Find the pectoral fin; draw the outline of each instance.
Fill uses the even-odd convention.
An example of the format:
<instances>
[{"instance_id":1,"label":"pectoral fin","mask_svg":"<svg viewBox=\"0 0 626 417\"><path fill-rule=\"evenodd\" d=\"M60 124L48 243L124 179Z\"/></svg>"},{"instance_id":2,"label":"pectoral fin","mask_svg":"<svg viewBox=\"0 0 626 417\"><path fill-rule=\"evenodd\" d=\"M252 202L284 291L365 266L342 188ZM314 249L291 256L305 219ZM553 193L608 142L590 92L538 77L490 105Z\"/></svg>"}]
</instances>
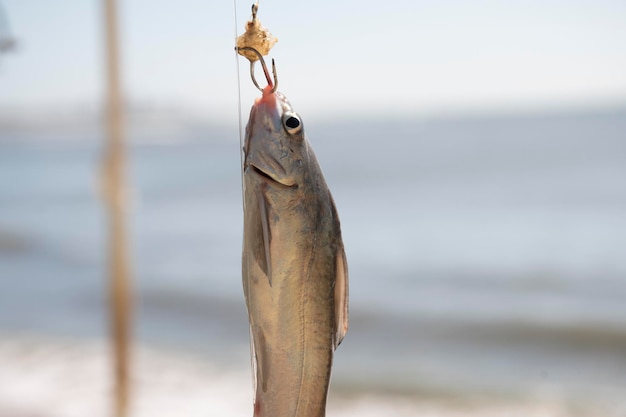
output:
<instances>
[{"instance_id":1,"label":"pectoral fin","mask_svg":"<svg viewBox=\"0 0 626 417\"><path fill-rule=\"evenodd\" d=\"M336 263L336 275L334 291L335 317L336 334L335 335L335 348L340 344L348 330L348 274L347 263L343 243L340 243L337 248Z\"/></svg>"},{"instance_id":2,"label":"pectoral fin","mask_svg":"<svg viewBox=\"0 0 626 417\"><path fill-rule=\"evenodd\" d=\"M252 248L256 262L267 277L270 287L272 283L271 260L270 243L271 245L271 234L270 223L268 215L269 209L268 204L262 188L256 192L257 206L255 212L256 218L252 219L254 227L253 232L253 236L251 236Z\"/></svg>"}]
</instances>

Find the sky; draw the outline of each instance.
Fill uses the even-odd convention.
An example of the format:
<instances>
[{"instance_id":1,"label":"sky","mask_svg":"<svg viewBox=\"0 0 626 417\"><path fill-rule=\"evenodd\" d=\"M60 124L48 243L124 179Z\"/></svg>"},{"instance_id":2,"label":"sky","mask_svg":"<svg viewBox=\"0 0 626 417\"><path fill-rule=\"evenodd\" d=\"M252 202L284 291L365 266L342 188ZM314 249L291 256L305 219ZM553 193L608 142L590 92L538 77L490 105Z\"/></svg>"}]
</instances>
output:
<instances>
[{"instance_id":1,"label":"sky","mask_svg":"<svg viewBox=\"0 0 626 417\"><path fill-rule=\"evenodd\" d=\"M615 0L529 0L525 1L393 0L375 2L322 0L305 2L260 0L259 19L280 40L270 54L276 61L280 89L291 101L297 111L323 118L398 116L417 114L464 113L626 105L626 2ZM241 78L241 105L245 114L257 92L249 79L248 62L233 53L235 32L242 33L253 2L225 0L119 0L122 44L122 77L126 98L132 105L179 109L209 120L227 120L236 115L239 104L237 61ZM98 108L103 98L103 43L102 0L0 0L8 17L11 32L18 40L18 50L0 58L0 109L28 109Z\"/></svg>"}]
</instances>

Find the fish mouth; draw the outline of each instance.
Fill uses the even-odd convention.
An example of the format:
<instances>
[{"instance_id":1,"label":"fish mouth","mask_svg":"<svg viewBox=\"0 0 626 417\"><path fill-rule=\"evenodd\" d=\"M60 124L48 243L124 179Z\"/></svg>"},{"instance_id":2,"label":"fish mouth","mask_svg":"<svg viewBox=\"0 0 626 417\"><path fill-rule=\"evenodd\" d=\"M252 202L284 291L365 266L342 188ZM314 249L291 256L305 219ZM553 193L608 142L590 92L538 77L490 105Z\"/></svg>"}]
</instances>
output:
<instances>
[{"instance_id":1,"label":"fish mouth","mask_svg":"<svg viewBox=\"0 0 626 417\"><path fill-rule=\"evenodd\" d=\"M259 176L269 182L282 186L287 187L292 187L296 185L292 182L284 179L280 180L275 176L263 170L257 166L253 164L249 164L248 167Z\"/></svg>"}]
</instances>

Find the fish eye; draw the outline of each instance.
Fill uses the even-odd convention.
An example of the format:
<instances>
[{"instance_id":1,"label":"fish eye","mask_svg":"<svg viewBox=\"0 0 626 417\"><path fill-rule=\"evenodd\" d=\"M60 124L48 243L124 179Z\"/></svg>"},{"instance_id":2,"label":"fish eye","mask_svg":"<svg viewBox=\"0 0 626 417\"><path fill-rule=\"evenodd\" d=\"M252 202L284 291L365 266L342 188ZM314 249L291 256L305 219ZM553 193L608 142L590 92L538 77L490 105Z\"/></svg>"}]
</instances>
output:
<instances>
[{"instance_id":1,"label":"fish eye","mask_svg":"<svg viewBox=\"0 0 626 417\"><path fill-rule=\"evenodd\" d=\"M293 114L286 114L283 118L283 124L287 132L291 135L299 133L302 129L302 125L301 121L297 115Z\"/></svg>"}]
</instances>

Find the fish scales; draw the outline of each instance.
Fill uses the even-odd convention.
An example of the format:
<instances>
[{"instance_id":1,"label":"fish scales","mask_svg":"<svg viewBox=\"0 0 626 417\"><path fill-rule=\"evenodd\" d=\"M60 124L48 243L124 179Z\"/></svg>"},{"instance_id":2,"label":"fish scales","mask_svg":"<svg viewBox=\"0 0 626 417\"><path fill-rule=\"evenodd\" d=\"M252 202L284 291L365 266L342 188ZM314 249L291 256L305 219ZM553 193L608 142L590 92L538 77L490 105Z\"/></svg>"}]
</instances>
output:
<instances>
[{"instance_id":1,"label":"fish scales","mask_svg":"<svg viewBox=\"0 0 626 417\"><path fill-rule=\"evenodd\" d=\"M286 97L268 87L252 107L244 146L244 220L243 283L249 317L255 386L254 417L324 417L334 351L347 331L348 276L339 220L333 200L313 151L305 135L300 117L295 113Z\"/></svg>"}]
</instances>

